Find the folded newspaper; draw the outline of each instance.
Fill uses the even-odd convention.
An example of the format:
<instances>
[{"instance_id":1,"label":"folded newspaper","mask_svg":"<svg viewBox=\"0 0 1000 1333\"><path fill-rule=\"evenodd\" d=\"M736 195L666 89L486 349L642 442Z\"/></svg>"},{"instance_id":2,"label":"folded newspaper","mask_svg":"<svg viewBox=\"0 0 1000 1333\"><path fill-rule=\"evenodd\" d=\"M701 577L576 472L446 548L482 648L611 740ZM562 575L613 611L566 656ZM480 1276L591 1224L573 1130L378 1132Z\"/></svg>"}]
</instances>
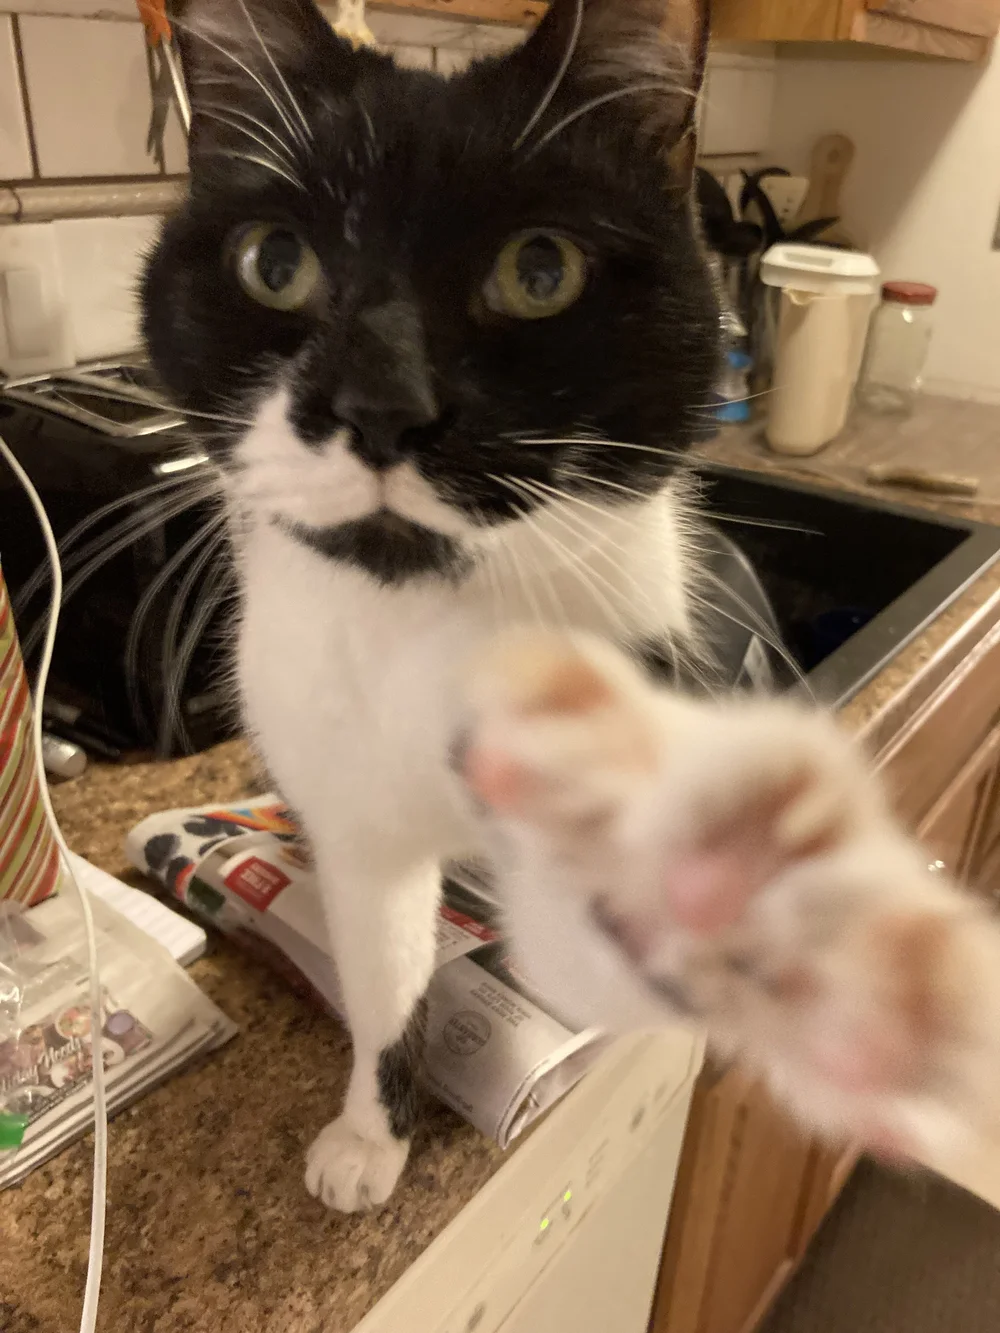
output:
<instances>
[{"instance_id":1,"label":"folded newspaper","mask_svg":"<svg viewBox=\"0 0 1000 1333\"><path fill-rule=\"evenodd\" d=\"M504 1148L577 1082L604 1046L604 1039L596 1030L572 1031L543 1010L518 977L496 925L498 914L484 873L474 866L451 867L445 882L438 923L436 969L429 991L423 1078L431 1092ZM310 860L290 813L278 797L270 795L235 805L178 809L149 816L126 839L126 853L135 866L148 871L192 910L261 955L297 985L336 1013L340 1006L336 969L324 945L328 933Z\"/></svg>"},{"instance_id":2,"label":"folded newspaper","mask_svg":"<svg viewBox=\"0 0 1000 1333\"><path fill-rule=\"evenodd\" d=\"M0 1116L4 1132L0 1139L0 1189L18 1181L93 1124L92 1061L89 974L81 911L74 895L61 893L23 912L5 911L0 921ZM105 1071L109 1114L118 1111L199 1054L215 1049L235 1035L236 1026L196 987L163 946L97 897L91 897L102 991L100 1047Z\"/></svg>"}]
</instances>

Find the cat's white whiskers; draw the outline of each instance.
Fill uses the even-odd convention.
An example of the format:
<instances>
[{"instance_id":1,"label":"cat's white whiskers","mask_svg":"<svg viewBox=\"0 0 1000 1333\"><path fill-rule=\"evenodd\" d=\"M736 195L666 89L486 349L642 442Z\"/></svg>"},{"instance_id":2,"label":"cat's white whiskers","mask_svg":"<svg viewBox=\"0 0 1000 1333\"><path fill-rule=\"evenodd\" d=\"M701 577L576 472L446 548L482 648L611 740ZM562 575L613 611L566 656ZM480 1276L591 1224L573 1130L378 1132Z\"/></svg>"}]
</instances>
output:
<instances>
[{"instance_id":1,"label":"cat's white whiskers","mask_svg":"<svg viewBox=\"0 0 1000 1333\"><path fill-rule=\"evenodd\" d=\"M181 621L191 594L200 580L206 567L224 544L227 536L222 515L213 520L215 526L206 534L204 547L192 559L173 596L161 638L161 664L164 682L164 695L160 714L157 753L164 758L169 757L175 732L180 732L182 742L186 747L189 743L180 710L180 691L184 677L179 677L177 664ZM193 628L200 627L191 648L192 652L208 621L200 624L201 607L197 614L191 618L185 641Z\"/></svg>"},{"instance_id":2,"label":"cat's white whiskers","mask_svg":"<svg viewBox=\"0 0 1000 1333\"><path fill-rule=\"evenodd\" d=\"M212 112L220 112L245 122L269 137L280 153L288 158L293 163L299 150L297 145L291 144L269 124L264 120L242 109L223 102L199 99L192 102L192 109L201 114ZM224 87L231 87L231 80L218 80Z\"/></svg>"},{"instance_id":3,"label":"cat's white whiskers","mask_svg":"<svg viewBox=\"0 0 1000 1333\"><path fill-rule=\"evenodd\" d=\"M625 97L647 93L663 92L664 88L663 80L654 82L641 82L624 87L620 87L595 97L565 116L536 140L523 159L529 160L561 133L583 116L600 107ZM675 94L694 98L695 94L681 89L674 89Z\"/></svg>"},{"instance_id":4,"label":"cat's white whiskers","mask_svg":"<svg viewBox=\"0 0 1000 1333\"><path fill-rule=\"evenodd\" d=\"M585 507L600 517L609 519L631 529L631 521L622 514L596 506L541 482L535 482L539 490L535 493L549 506L548 513L553 514L553 504L562 505L564 522L568 525L571 518L578 534L582 532L590 534L594 544L590 547L589 556L599 555L610 562L618 577L624 578L633 595L643 604L650 614L652 623L656 628L656 638L665 645L676 668L682 658L686 670L708 691L712 686L704 664L695 650L695 638L690 638L689 651L683 652L670 628L665 625L661 607L655 604L648 589L640 584L633 566L634 556L624 545L616 541L602 528L579 513L568 509L573 505ZM622 560L616 560L608 553L608 547L617 552Z\"/></svg>"},{"instance_id":5,"label":"cat's white whiskers","mask_svg":"<svg viewBox=\"0 0 1000 1333\"><path fill-rule=\"evenodd\" d=\"M306 142L312 142L314 137L310 126L299 103L275 60L248 7L245 0L239 0L240 6L250 27L256 38L264 55L274 72L287 99L287 103L298 118Z\"/></svg>"},{"instance_id":6,"label":"cat's white whiskers","mask_svg":"<svg viewBox=\"0 0 1000 1333\"><path fill-rule=\"evenodd\" d=\"M137 724L141 724L144 713L139 685L140 675L140 653L145 626L156 600L164 592L172 578L182 569L198 548L226 522L226 512L220 512L207 520L197 532L185 542L162 567L147 586L132 615L124 651L126 686L130 707Z\"/></svg>"},{"instance_id":7,"label":"cat's white whiskers","mask_svg":"<svg viewBox=\"0 0 1000 1333\"><path fill-rule=\"evenodd\" d=\"M622 543L617 541L595 523L588 520L570 508L578 498L564 493L544 482L537 481L526 483L547 506L547 512L555 518L555 506L559 506L563 525L578 535L585 533L590 535L592 543L587 552L588 560L597 557L604 559L615 572L616 577L623 578L651 615L654 624L662 620L662 609L655 604L648 590L642 587L631 567L632 554ZM604 512L595 507L597 514ZM616 594L620 596L620 589L616 589ZM620 559L611 553L616 552Z\"/></svg>"},{"instance_id":8,"label":"cat's white whiskers","mask_svg":"<svg viewBox=\"0 0 1000 1333\"><path fill-rule=\"evenodd\" d=\"M182 514L209 495L185 493L154 510L132 516L108 533L104 533L78 550L64 563L68 569L79 563L80 568L64 585L62 603L64 607L94 574L120 553L162 524ZM44 618L35 622L23 635L22 654L27 659L32 655L45 629ZM35 572L31 579L20 591L19 603L28 601L48 578L48 566L44 570Z\"/></svg>"},{"instance_id":9,"label":"cat's white whiskers","mask_svg":"<svg viewBox=\"0 0 1000 1333\"><path fill-rule=\"evenodd\" d=\"M771 530L807 533L817 531L800 524L776 522L740 515L723 513L707 507L702 511L714 522L730 523ZM574 467L573 478L587 484L606 488L623 494L632 499L641 501L650 499L649 493L608 479L595 476Z\"/></svg>"},{"instance_id":10,"label":"cat's white whiskers","mask_svg":"<svg viewBox=\"0 0 1000 1333\"><path fill-rule=\"evenodd\" d=\"M519 149L534 129L544 114L563 81L576 51L582 26L584 10L584 0L576 0L573 22L566 48L553 78L526 124L514 142L513 150Z\"/></svg>"},{"instance_id":11,"label":"cat's white whiskers","mask_svg":"<svg viewBox=\"0 0 1000 1333\"><path fill-rule=\"evenodd\" d=\"M593 600L601 611L606 614L612 626L618 626L627 637L627 629L624 618L615 602L603 593L597 583L609 586L588 564L583 552L575 552L553 533L546 530L538 520L528 515L522 515L522 520L526 522L541 541L547 545L555 557L558 571L569 573ZM548 508L548 517L574 536L578 535L569 522L561 523L558 517Z\"/></svg>"},{"instance_id":12,"label":"cat's white whiskers","mask_svg":"<svg viewBox=\"0 0 1000 1333\"><path fill-rule=\"evenodd\" d=\"M243 153L217 148L201 149L202 155L208 155L224 157L234 160L241 160L261 167L284 179L295 188L304 193L308 193L304 184L295 176L284 170L272 160L250 153Z\"/></svg>"},{"instance_id":13,"label":"cat's white whiskers","mask_svg":"<svg viewBox=\"0 0 1000 1333\"><path fill-rule=\"evenodd\" d=\"M772 631L773 629L748 602L718 575L706 566L701 566L698 572L700 577L716 587L746 613L750 623L742 627L755 634L780 657L810 698L814 696L806 674L798 663ZM720 614L720 608L704 599L700 599L692 590L689 594L702 605L706 611L716 614ZM743 624L730 615L728 619L737 624Z\"/></svg>"},{"instance_id":14,"label":"cat's white whiskers","mask_svg":"<svg viewBox=\"0 0 1000 1333\"><path fill-rule=\"evenodd\" d=\"M88 543L78 553L73 550L78 540L86 533L122 509L135 505L141 500L174 493L180 488L186 493L194 491L195 481L189 476L169 476L106 504L93 511L67 531L58 544L64 570L68 572L74 564L87 557L95 543ZM37 568L25 583L21 585L13 599L14 610L19 613L50 578L49 563L45 562ZM109 533L105 533L95 541L103 542L120 532L122 525L117 525ZM141 516L133 514L126 517L125 523L133 523Z\"/></svg>"},{"instance_id":15,"label":"cat's white whiskers","mask_svg":"<svg viewBox=\"0 0 1000 1333\"><path fill-rule=\"evenodd\" d=\"M557 593L554 583L554 571L536 564L539 580L545 591L553 613L553 621L568 630L569 622L565 608ZM565 561L559 554L556 545L549 541L548 536L530 512L522 511L519 519L533 535L555 553L557 558L557 570L565 568Z\"/></svg>"},{"instance_id":16,"label":"cat's white whiskers","mask_svg":"<svg viewBox=\"0 0 1000 1333\"><path fill-rule=\"evenodd\" d=\"M370 113L364 103L358 100L356 104L365 123L367 132L367 138L370 145L374 148L377 143L377 137L373 121Z\"/></svg>"},{"instance_id":17,"label":"cat's white whiskers","mask_svg":"<svg viewBox=\"0 0 1000 1333\"><path fill-rule=\"evenodd\" d=\"M262 147L266 152L275 155L277 161L291 173L295 174L295 162L285 155L286 151L277 135L272 135L273 139L278 139L279 147L277 148L259 135L255 133L233 116L206 109L205 103L197 103L193 109L198 115L225 125ZM256 118L252 118L256 124Z\"/></svg>"},{"instance_id":18,"label":"cat's white whiskers","mask_svg":"<svg viewBox=\"0 0 1000 1333\"><path fill-rule=\"evenodd\" d=\"M515 548L509 544L502 544L497 547L507 559L509 565L513 571L525 603L537 626L541 628L546 624L538 602L531 587L530 574L526 573L521 560Z\"/></svg>"},{"instance_id":19,"label":"cat's white whiskers","mask_svg":"<svg viewBox=\"0 0 1000 1333\"><path fill-rule=\"evenodd\" d=\"M530 436L523 434L517 438L517 442L532 446L539 445L549 446L588 445L638 451L679 461L687 461L689 456L685 451L666 446L654 446L609 439L596 432L569 436Z\"/></svg>"},{"instance_id":20,"label":"cat's white whiskers","mask_svg":"<svg viewBox=\"0 0 1000 1333\"><path fill-rule=\"evenodd\" d=\"M287 130L303 149L309 150L309 141L303 135L301 130L291 118L270 86L249 66L230 51L207 35L203 29L182 22L171 15L171 25L190 34L193 38L202 42L238 68L256 84L268 102L272 106Z\"/></svg>"},{"instance_id":21,"label":"cat's white whiskers","mask_svg":"<svg viewBox=\"0 0 1000 1333\"><path fill-rule=\"evenodd\" d=\"M618 628L625 640L634 633L634 628L628 625L616 602L621 592L589 565L583 552L576 554L550 532L545 534L562 565L571 572L575 572L580 582ZM491 476L492 480L504 485L523 498L537 502L541 497L550 518L575 538L580 538L580 530L556 513L553 504L532 491L530 485L522 480L509 477ZM605 596L596 584L601 584L611 596ZM540 537L544 530L538 527Z\"/></svg>"},{"instance_id":22,"label":"cat's white whiskers","mask_svg":"<svg viewBox=\"0 0 1000 1333\"><path fill-rule=\"evenodd\" d=\"M194 750L180 706L181 695L194 654L200 643L210 622L227 596L236 598L238 589L235 571L230 568L216 568L210 571L196 598L189 623L173 661L170 675L166 682L166 704L175 720L175 725L181 746L190 753Z\"/></svg>"},{"instance_id":23,"label":"cat's white whiskers","mask_svg":"<svg viewBox=\"0 0 1000 1333\"><path fill-rule=\"evenodd\" d=\"M731 587L706 569L701 571L703 577L716 580L718 586L741 608L749 613L750 623L744 622L727 610L700 596L689 583L686 588L686 595L710 615L720 615L748 633L756 635L784 661L799 682L808 688L808 682L801 668L781 641L773 634L772 630L746 602ZM578 496L566 493L539 481L537 487L558 497L564 502L578 505L592 511L600 517L606 517L630 527L629 520L623 515L612 510L600 507Z\"/></svg>"}]
</instances>

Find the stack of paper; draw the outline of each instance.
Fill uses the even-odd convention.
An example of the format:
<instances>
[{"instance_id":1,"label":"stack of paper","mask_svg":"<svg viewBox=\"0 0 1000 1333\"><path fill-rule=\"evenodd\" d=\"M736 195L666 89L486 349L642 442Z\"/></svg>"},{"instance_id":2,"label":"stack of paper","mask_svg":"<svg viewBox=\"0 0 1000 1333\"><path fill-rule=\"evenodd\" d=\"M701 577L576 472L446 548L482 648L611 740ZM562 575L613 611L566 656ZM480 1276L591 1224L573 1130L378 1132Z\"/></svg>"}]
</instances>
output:
<instances>
[{"instance_id":1,"label":"stack of paper","mask_svg":"<svg viewBox=\"0 0 1000 1333\"><path fill-rule=\"evenodd\" d=\"M0 1152L0 1189L15 1182L93 1124L92 1065L89 972L80 906L73 893L66 892L29 910L0 919L0 971L6 1003L0 1003L0 1112L9 1131L11 1125L25 1127L20 1145ZM106 1077L109 1114L114 1113L172 1074L191 1059L228 1041L237 1029L186 975L163 946L100 899L92 895L102 993L100 1044Z\"/></svg>"}]
</instances>

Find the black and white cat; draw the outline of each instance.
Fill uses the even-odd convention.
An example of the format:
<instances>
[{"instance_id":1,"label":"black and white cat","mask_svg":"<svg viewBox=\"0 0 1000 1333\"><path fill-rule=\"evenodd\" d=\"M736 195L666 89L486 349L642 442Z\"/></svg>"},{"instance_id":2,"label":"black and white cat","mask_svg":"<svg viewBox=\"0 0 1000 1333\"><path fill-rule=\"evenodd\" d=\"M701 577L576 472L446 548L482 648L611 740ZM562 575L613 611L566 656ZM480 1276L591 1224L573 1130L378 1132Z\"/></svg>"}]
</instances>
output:
<instances>
[{"instance_id":1,"label":"black and white cat","mask_svg":"<svg viewBox=\"0 0 1000 1333\"><path fill-rule=\"evenodd\" d=\"M237 671L247 727L282 792L299 811L314 848L354 1041L355 1063L344 1107L309 1149L307 1187L331 1206L348 1211L383 1203L403 1168L416 1115L411 1056L416 1018L431 970L441 860L487 849L494 856L521 964L536 986L574 1020L626 1026L692 1017L768 1071L791 1105L820 1127L915 1151L996 1110L1000 1093L1000 939L972 905L937 877L895 825L861 757L823 714L760 696L711 701L651 683L640 659L699 661L701 521L688 501L681 456L694 437L718 364L718 313L691 213L689 136L705 27L653 0L557 0L525 46L447 81L339 40L310 0L188 0L177 23L193 107L190 197L166 224L144 280L145 331L154 364L218 461L243 591Z\"/></svg>"}]
</instances>

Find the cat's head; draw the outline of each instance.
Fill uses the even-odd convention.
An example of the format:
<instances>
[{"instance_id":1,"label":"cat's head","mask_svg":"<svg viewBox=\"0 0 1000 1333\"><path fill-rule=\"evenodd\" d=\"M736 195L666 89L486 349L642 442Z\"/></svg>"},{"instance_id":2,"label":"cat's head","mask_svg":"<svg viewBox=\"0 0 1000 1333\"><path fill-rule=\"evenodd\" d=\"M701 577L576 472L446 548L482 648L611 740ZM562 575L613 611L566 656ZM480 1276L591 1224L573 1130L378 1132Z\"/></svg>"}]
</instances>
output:
<instances>
[{"instance_id":1,"label":"cat's head","mask_svg":"<svg viewBox=\"0 0 1000 1333\"><path fill-rule=\"evenodd\" d=\"M390 57L340 40L310 0L187 0L177 26L193 110L190 197L164 228L144 278L144 331L155 367L224 470L230 493L252 521L277 525L324 555L362 566L384 583L433 574L458 575L478 545L563 492L609 506L659 487L696 431L718 364L718 313L691 213L689 139L704 50L704 23L684 0L556 0L526 44L505 56L481 60L453 79L398 68Z\"/></svg>"}]
</instances>

